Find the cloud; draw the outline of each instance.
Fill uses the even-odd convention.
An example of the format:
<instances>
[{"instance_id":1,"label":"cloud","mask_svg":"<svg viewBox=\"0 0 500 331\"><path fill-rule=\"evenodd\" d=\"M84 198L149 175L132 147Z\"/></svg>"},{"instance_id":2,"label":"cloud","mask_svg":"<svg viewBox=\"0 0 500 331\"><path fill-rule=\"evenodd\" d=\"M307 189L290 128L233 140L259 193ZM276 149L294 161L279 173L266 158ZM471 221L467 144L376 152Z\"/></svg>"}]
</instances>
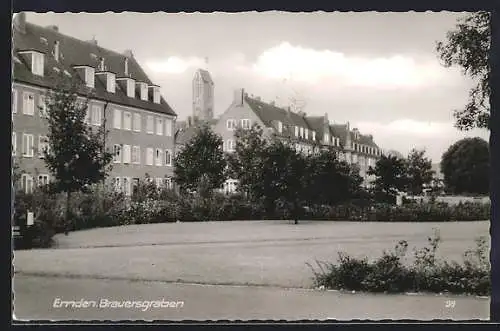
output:
<instances>
[{"instance_id":1,"label":"cloud","mask_svg":"<svg viewBox=\"0 0 500 331\"><path fill-rule=\"evenodd\" d=\"M171 56L164 60L160 61L146 61L146 67L155 73L163 73L180 74L184 73L188 69L194 67L202 67L204 64L204 59L197 57L190 57L184 58L175 56Z\"/></svg>"},{"instance_id":2,"label":"cloud","mask_svg":"<svg viewBox=\"0 0 500 331\"><path fill-rule=\"evenodd\" d=\"M306 82L314 84L326 79L333 84L368 87L386 88L409 87L417 87L434 83L442 83L442 77L449 73L435 61L417 62L411 57L399 55L380 58L358 57L351 57L339 52L328 50L319 50L298 46L294 46L287 42L282 43L263 52L252 66L253 71L267 77L278 79L288 79Z\"/></svg>"}]
</instances>

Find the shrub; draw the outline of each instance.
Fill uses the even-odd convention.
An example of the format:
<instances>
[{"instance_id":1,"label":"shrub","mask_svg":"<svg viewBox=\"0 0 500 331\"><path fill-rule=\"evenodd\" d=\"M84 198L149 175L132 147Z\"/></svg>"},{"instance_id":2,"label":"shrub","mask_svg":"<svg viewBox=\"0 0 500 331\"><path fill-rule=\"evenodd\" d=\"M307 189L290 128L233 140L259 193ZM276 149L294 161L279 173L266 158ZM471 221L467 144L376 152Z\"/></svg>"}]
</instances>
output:
<instances>
[{"instance_id":1,"label":"shrub","mask_svg":"<svg viewBox=\"0 0 500 331\"><path fill-rule=\"evenodd\" d=\"M479 238L476 242L476 249L464 252L464 262L461 264L454 261L450 262L440 260L435 256L441 239L437 230L433 236L428 238L429 246L419 249L414 249L414 259L413 264L409 266L402 262L406 255L408 246L406 241L400 241L392 252L384 252L381 257L371 262L365 257L360 259L351 257L343 253L339 253L338 264L316 261L316 269L307 263L313 273L314 285L334 289L359 290L373 292L403 292L407 291L442 292L488 295L491 291L490 266L488 258L488 251L485 238Z\"/></svg>"}]
</instances>

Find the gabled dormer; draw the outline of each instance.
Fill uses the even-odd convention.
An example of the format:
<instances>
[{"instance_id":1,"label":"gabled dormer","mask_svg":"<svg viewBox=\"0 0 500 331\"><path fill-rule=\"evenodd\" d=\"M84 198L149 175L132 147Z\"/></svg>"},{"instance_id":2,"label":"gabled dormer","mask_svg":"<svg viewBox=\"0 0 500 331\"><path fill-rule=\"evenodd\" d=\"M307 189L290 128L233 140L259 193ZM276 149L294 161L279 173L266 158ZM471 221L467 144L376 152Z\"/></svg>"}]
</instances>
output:
<instances>
[{"instance_id":1,"label":"gabled dormer","mask_svg":"<svg viewBox=\"0 0 500 331\"><path fill-rule=\"evenodd\" d=\"M136 86L139 88L139 95L141 100L148 101L148 84L144 82L140 82L139 80L139 82L135 82Z\"/></svg>"},{"instance_id":2,"label":"gabled dormer","mask_svg":"<svg viewBox=\"0 0 500 331\"><path fill-rule=\"evenodd\" d=\"M39 51L35 50L22 50L17 52L24 58L31 68L31 72L35 75L42 76L44 76L44 67L45 59L44 61L45 54Z\"/></svg>"},{"instance_id":3,"label":"gabled dormer","mask_svg":"<svg viewBox=\"0 0 500 331\"><path fill-rule=\"evenodd\" d=\"M107 92L114 93L115 93L116 89L116 77L115 73L108 71L100 71L96 73L96 75L101 76L106 87Z\"/></svg>"},{"instance_id":4,"label":"gabled dormer","mask_svg":"<svg viewBox=\"0 0 500 331\"><path fill-rule=\"evenodd\" d=\"M127 96L131 98L135 98L135 80L129 77L118 77L120 78L116 78L116 80L121 86L124 91L126 91Z\"/></svg>"},{"instance_id":5,"label":"gabled dormer","mask_svg":"<svg viewBox=\"0 0 500 331\"><path fill-rule=\"evenodd\" d=\"M77 71L82 78L85 83L86 86L90 88L95 88L95 70L93 67L86 65L78 65L73 67L75 71Z\"/></svg>"},{"instance_id":6,"label":"gabled dormer","mask_svg":"<svg viewBox=\"0 0 500 331\"><path fill-rule=\"evenodd\" d=\"M160 87L157 85L150 85L148 86L150 93L149 92L150 97L150 101L151 100L155 103L159 104L160 102Z\"/></svg>"}]
</instances>

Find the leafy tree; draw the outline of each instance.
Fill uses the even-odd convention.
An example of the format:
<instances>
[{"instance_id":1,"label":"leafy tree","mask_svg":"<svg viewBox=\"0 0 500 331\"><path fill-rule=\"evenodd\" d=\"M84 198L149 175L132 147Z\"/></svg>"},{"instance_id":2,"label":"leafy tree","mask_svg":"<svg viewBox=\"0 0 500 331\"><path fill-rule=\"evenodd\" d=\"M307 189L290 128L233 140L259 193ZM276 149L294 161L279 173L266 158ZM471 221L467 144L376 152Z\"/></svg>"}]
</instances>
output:
<instances>
[{"instance_id":1,"label":"leafy tree","mask_svg":"<svg viewBox=\"0 0 500 331\"><path fill-rule=\"evenodd\" d=\"M419 150L413 149L408 156L407 161L407 176L408 192L413 195L417 195L421 194L425 185L431 184L433 178L434 172L432 169L432 161L424 156L425 154L425 150Z\"/></svg>"},{"instance_id":2,"label":"leafy tree","mask_svg":"<svg viewBox=\"0 0 500 331\"><path fill-rule=\"evenodd\" d=\"M175 157L174 180L184 192L197 190L202 178L205 177L207 182L204 186L208 185L212 190L221 188L226 178L226 160L221 147L222 143L222 138L212 131L208 125L202 125L197 128L196 134Z\"/></svg>"},{"instance_id":3,"label":"leafy tree","mask_svg":"<svg viewBox=\"0 0 500 331\"><path fill-rule=\"evenodd\" d=\"M84 191L93 184L103 181L111 167L112 154L105 150L105 144L107 132L104 123L98 129L94 129L85 123L85 119L88 107L89 94L77 79L67 79L61 74L58 80L59 82L55 89L49 91L45 99L45 107L47 115L48 131L48 141L49 149L43 150L44 161L54 178L50 187L57 192L63 192L67 193L66 210L66 235L71 224L70 219L71 194L75 192ZM82 100L79 96L83 93L87 94Z\"/></svg>"},{"instance_id":4,"label":"leafy tree","mask_svg":"<svg viewBox=\"0 0 500 331\"><path fill-rule=\"evenodd\" d=\"M491 35L490 30L490 13L486 12L468 13L458 21L455 29L447 33L445 42L438 42L436 48L440 58L446 67L450 67L455 65L461 67L464 75L469 76L478 83L469 91L469 100L464 109L455 111L456 127L462 130L468 130L474 128L489 128L490 107L488 98L490 93L489 74L489 68L488 61Z\"/></svg>"},{"instance_id":5,"label":"leafy tree","mask_svg":"<svg viewBox=\"0 0 500 331\"><path fill-rule=\"evenodd\" d=\"M238 128L235 132L236 141L235 148L235 152L227 154L227 158L230 177L238 180L238 191L242 192L251 200L253 200L252 194L253 186L258 185L259 178L258 175L262 167L263 153L267 147L268 141L263 136L263 131L256 123L248 130Z\"/></svg>"},{"instance_id":6,"label":"leafy tree","mask_svg":"<svg viewBox=\"0 0 500 331\"><path fill-rule=\"evenodd\" d=\"M441 164L441 170L444 176L444 183L447 191L456 194L466 193L479 194L487 194L489 191L489 147L487 142L480 138L466 138L458 141L449 147L447 151L443 154Z\"/></svg>"},{"instance_id":7,"label":"leafy tree","mask_svg":"<svg viewBox=\"0 0 500 331\"><path fill-rule=\"evenodd\" d=\"M315 204L328 205L334 205L351 199L358 193L363 180L356 168L350 166L345 162L341 161L337 158L336 151L332 148L321 149L318 153L312 155L308 158L307 179L306 187L308 199Z\"/></svg>"},{"instance_id":8,"label":"leafy tree","mask_svg":"<svg viewBox=\"0 0 500 331\"><path fill-rule=\"evenodd\" d=\"M374 186L374 193L381 199L387 201L387 200L394 201L398 191L404 191L407 185L406 166L406 162L405 160L392 155L382 155L375 165L375 168L370 167L368 171L368 175L375 175Z\"/></svg>"},{"instance_id":9,"label":"leafy tree","mask_svg":"<svg viewBox=\"0 0 500 331\"><path fill-rule=\"evenodd\" d=\"M274 140L267 145L262 155L262 165L259 169L256 184L251 186L252 190L252 196L261 199L268 210L272 210L281 209L289 213L293 219L295 224L297 224L307 198L306 190L304 188L306 178L307 166L306 158L285 141Z\"/></svg>"}]
</instances>

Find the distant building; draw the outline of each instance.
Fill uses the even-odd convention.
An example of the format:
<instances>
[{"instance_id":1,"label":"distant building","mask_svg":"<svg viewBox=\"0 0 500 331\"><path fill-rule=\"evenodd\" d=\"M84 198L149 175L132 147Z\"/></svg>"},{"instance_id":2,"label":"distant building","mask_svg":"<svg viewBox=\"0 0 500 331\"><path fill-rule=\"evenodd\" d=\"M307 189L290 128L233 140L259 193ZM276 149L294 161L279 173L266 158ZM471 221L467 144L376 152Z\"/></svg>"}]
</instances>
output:
<instances>
[{"instance_id":1,"label":"distant building","mask_svg":"<svg viewBox=\"0 0 500 331\"><path fill-rule=\"evenodd\" d=\"M24 12L14 15L13 26L13 34L12 137L12 153L22 172L21 186L24 191L31 192L34 185L47 183L51 181L50 173L44 163L41 151L48 146L46 137L48 129L44 116L44 101L47 92L54 88L62 77L78 78L82 84L81 97L92 96L89 102L85 122L94 127L106 125L109 132L106 148L114 154L113 167L107 180L118 190L124 191L128 196L132 193L136 183L148 173L158 185L171 185L173 172L174 132L176 114L160 94L160 86L153 83L145 73L130 51L120 53L98 46L97 40L85 41L60 33L56 26L43 27L27 22Z\"/></svg>"},{"instance_id":2,"label":"distant building","mask_svg":"<svg viewBox=\"0 0 500 331\"><path fill-rule=\"evenodd\" d=\"M212 120L214 116L214 83L209 72L203 69L198 69L195 74L193 78L192 84L193 94L193 118L195 121L198 120L203 122Z\"/></svg>"},{"instance_id":3,"label":"distant building","mask_svg":"<svg viewBox=\"0 0 500 331\"><path fill-rule=\"evenodd\" d=\"M318 146L331 146L337 149L339 158L349 163L358 165L361 173L367 185L370 180L367 175L368 168L375 165L377 159L382 155L382 151L376 144L371 135L363 135L356 128L351 129L349 123L343 124L331 124L326 113L324 116L308 116L303 112L295 112L288 108L277 107L274 103L267 103L256 97L249 97L242 88L235 91L233 101L226 111L219 117L217 122L213 127L215 132L223 138L223 151L231 153L235 148L235 139L234 132L236 128L241 127L248 130L254 124L259 125L264 131L264 135L268 137L272 135L283 138L291 138L295 143L296 148L302 152L307 153L314 152ZM234 180L228 180L226 186L234 187Z\"/></svg>"}]
</instances>

